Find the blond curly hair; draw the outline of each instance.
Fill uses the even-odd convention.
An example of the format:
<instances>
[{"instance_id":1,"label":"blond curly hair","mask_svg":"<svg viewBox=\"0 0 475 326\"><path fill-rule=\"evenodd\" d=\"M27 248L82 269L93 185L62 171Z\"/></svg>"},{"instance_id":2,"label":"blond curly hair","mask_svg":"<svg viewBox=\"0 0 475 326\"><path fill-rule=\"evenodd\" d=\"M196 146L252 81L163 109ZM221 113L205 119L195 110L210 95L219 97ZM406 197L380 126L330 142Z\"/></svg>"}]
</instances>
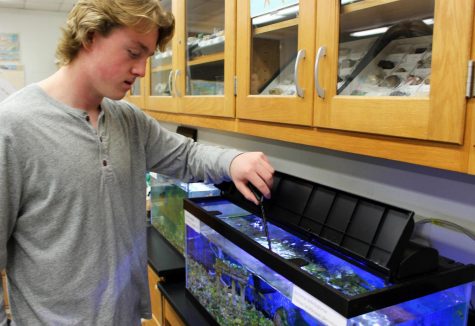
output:
<instances>
[{"instance_id":1,"label":"blond curly hair","mask_svg":"<svg viewBox=\"0 0 475 326\"><path fill-rule=\"evenodd\" d=\"M64 66L72 62L78 54L81 48L88 45L94 32L107 36L115 27L126 27L137 28L138 31L146 33L157 27L159 32L157 43L158 48L163 51L173 36L175 25L174 17L172 13L164 11L160 4L160 0L79 0L70 12L65 26L62 30L62 36L57 46L56 55L57 62L59 66Z\"/></svg>"}]
</instances>

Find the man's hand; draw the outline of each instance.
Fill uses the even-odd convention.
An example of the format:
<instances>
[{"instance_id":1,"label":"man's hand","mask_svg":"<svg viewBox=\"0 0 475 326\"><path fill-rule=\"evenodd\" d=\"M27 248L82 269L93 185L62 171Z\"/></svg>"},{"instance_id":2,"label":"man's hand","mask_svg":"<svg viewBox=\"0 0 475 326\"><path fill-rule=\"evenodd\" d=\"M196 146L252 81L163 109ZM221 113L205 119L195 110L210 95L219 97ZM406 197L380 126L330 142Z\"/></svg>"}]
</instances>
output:
<instances>
[{"instance_id":1,"label":"man's hand","mask_svg":"<svg viewBox=\"0 0 475 326\"><path fill-rule=\"evenodd\" d=\"M243 195L247 199L253 202L257 205L259 204L258 200L247 185L250 181L266 198L270 198L273 179L274 169L270 164L266 156L261 152L246 152L248 153L243 153L234 158L230 167L230 175L236 187Z\"/></svg>"}]
</instances>

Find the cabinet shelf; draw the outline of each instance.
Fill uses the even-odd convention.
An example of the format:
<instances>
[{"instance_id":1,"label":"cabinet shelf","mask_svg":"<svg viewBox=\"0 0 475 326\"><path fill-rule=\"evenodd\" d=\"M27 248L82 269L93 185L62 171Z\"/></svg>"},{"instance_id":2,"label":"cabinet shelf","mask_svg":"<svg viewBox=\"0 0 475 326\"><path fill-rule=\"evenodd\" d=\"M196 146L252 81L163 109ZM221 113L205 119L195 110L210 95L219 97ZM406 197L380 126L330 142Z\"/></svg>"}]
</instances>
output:
<instances>
[{"instance_id":1,"label":"cabinet shelf","mask_svg":"<svg viewBox=\"0 0 475 326\"><path fill-rule=\"evenodd\" d=\"M258 27L253 30L253 35L257 35L274 31L283 29L294 26L298 26L299 22L299 18L294 18L292 19L291 19L276 23L268 25L262 27Z\"/></svg>"},{"instance_id":2,"label":"cabinet shelf","mask_svg":"<svg viewBox=\"0 0 475 326\"><path fill-rule=\"evenodd\" d=\"M210 54L197 57L189 61L188 60L188 65L191 66L203 64L217 61L224 60L224 52L220 52L218 53Z\"/></svg>"},{"instance_id":3,"label":"cabinet shelf","mask_svg":"<svg viewBox=\"0 0 475 326\"><path fill-rule=\"evenodd\" d=\"M357 2L344 5L341 8L341 13L343 14L356 11L363 10L370 8L375 7L386 5L391 3L400 2L400 0L362 0L364 1L359 1Z\"/></svg>"},{"instance_id":4,"label":"cabinet shelf","mask_svg":"<svg viewBox=\"0 0 475 326\"><path fill-rule=\"evenodd\" d=\"M410 0L365 0L359 2L348 4L341 7L340 14L341 12L340 23L341 31L346 32L354 31L363 28L367 28L378 27L384 25L390 25L400 21L402 17L410 17L413 19L421 19L433 17L434 11L434 0L420 0L416 1ZM368 17L375 17L376 19L368 20Z\"/></svg>"},{"instance_id":5,"label":"cabinet shelf","mask_svg":"<svg viewBox=\"0 0 475 326\"><path fill-rule=\"evenodd\" d=\"M164 65L153 68L152 69L151 71L154 72L160 72L170 70L172 70L172 65L170 64L166 65Z\"/></svg>"}]
</instances>

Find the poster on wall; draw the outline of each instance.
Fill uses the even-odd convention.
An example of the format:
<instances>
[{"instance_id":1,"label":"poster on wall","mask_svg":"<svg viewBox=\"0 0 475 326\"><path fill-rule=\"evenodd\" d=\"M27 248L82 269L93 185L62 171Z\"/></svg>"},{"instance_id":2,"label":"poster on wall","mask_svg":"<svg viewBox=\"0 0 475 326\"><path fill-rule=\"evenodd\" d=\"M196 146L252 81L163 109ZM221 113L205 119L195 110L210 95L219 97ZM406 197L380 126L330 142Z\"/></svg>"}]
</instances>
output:
<instances>
[{"instance_id":1,"label":"poster on wall","mask_svg":"<svg viewBox=\"0 0 475 326\"><path fill-rule=\"evenodd\" d=\"M24 76L24 68L20 61L20 47L19 34L15 33L0 33L0 101L1 101L17 90L23 87L25 83Z\"/></svg>"},{"instance_id":2,"label":"poster on wall","mask_svg":"<svg viewBox=\"0 0 475 326\"><path fill-rule=\"evenodd\" d=\"M19 35L16 33L0 33L0 61L16 62L20 62L20 48Z\"/></svg>"},{"instance_id":3,"label":"poster on wall","mask_svg":"<svg viewBox=\"0 0 475 326\"><path fill-rule=\"evenodd\" d=\"M251 18L252 18L266 14L284 8L294 5L298 4L300 0L255 0L250 2L251 6L250 10L251 12Z\"/></svg>"},{"instance_id":4,"label":"poster on wall","mask_svg":"<svg viewBox=\"0 0 475 326\"><path fill-rule=\"evenodd\" d=\"M9 95L23 87L25 85L24 74L24 70L23 65L14 63L0 63L0 103L4 99Z\"/></svg>"}]
</instances>

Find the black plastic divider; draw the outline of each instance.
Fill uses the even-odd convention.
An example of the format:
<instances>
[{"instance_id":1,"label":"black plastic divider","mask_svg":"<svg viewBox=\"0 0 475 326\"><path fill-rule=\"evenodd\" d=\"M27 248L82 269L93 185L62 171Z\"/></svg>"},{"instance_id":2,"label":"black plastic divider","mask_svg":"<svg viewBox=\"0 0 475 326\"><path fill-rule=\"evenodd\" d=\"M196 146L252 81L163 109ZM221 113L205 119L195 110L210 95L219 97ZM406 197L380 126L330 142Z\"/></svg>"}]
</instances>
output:
<instances>
[{"instance_id":1,"label":"black plastic divider","mask_svg":"<svg viewBox=\"0 0 475 326\"><path fill-rule=\"evenodd\" d=\"M356 264L363 268L376 273L390 280L394 280L398 278L400 263L404 255L405 248L409 246L409 240L414 228L413 213L408 210L374 200L279 172L275 172L272 199L263 201L269 220L290 230L307 240L331 248L335 254ZM217 185L222 191L223 196L246 209L256 209L237 190L232 183ZM404 271L405 275L417 274L434 270L438 267L427 263L421 266L420 270ZM254 212L260 216L259 211Z\"/></svg>"}]
</instances>

